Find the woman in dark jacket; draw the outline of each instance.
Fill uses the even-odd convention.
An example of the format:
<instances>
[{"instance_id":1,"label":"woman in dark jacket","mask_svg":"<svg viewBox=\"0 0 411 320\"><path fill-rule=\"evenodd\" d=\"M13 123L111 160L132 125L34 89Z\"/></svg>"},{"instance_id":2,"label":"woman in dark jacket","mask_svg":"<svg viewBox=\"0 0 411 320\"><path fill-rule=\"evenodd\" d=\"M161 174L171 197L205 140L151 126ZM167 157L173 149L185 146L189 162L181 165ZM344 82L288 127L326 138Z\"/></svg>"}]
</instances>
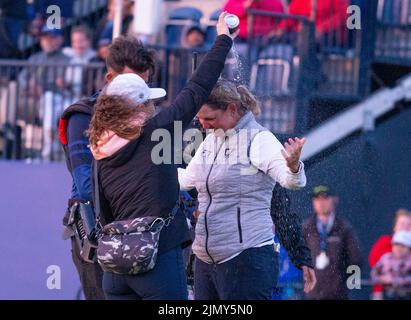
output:
<instances>
[{"instance_id":1,"label":"woman in dark jacket","mask_svg":"<svg viewBox=\"0 0 411 320\"><path fill-rule=\"evenodd\" d=\"M175 206L179 193L176 163L173 158L167 159L167 153L174 154L174 134L175 122L180 122L183 130L188 126L216 83L224 66L226 56L233 44L228 29L224 22L225 11L217 22L217 40L185 87L177 97L171 106L152 117L153 104L151 98L161 96L161 89L150 89L134 75L125 82L113 80L107 88L106 95L102 95L97 103L89 132L92 151L94 156L98 161L99 190L102 216L106 222L125 220L147 216L156 216L166 218ZM180 209L170 224L161 231L157 261L154 269L145 273L134 275L127 275L105 272L103 279L103 288L108 299L187 299L187 288L182 253L182 247L190 242L186 219ZM170 135L170 145L166 145L162 152L163 160L160 164L155 154L159 139L164 132ZM121 90L126 90L129 85L137 86L135 98L122 95Z\"/></svg>"}]
</instances>

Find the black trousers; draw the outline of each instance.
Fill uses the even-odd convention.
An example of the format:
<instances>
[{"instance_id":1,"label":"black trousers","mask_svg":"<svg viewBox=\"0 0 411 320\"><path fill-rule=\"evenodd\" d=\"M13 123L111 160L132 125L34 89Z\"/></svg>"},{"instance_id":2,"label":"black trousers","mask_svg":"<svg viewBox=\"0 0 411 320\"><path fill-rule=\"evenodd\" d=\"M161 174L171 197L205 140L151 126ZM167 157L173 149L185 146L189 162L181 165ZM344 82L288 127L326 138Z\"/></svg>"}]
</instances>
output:
<instances>
[{"instance_id":1,"label":"black trousers","mask_svg":"<svg viewBox=\"0 0 411 320\"><path fill-rule=\"evenodd\" d=\"M91 263L86 262L81 258L78 246L73 238L71 238L72 252L72 258L78 272L85 297L86 300L105 300L105 296L102 288L102 284L103 272L100 266L97 262Z\"/></svg>"}]
</instances>

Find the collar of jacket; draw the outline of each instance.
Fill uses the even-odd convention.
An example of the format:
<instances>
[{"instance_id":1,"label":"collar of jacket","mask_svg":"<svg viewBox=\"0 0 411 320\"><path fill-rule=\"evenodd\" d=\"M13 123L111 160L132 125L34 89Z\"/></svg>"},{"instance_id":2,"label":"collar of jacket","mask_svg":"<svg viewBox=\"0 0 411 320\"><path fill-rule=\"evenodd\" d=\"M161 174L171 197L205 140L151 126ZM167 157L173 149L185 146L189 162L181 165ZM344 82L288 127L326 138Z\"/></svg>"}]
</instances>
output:
<instances>
[{"instance_id":1,"label":"collar of jacket","mask_svg":"<svg viewBox=\"0 0 411 320\"><path fill-rule=\"evenodd\" d=\"M234 129L237 134L240 130L245 128L249 123L250 122L254 119L254 114L253 116L252 112L248 111L244 116L239 119L241 120L239 120L234 128Z\"/></svg>"}]
</instances>

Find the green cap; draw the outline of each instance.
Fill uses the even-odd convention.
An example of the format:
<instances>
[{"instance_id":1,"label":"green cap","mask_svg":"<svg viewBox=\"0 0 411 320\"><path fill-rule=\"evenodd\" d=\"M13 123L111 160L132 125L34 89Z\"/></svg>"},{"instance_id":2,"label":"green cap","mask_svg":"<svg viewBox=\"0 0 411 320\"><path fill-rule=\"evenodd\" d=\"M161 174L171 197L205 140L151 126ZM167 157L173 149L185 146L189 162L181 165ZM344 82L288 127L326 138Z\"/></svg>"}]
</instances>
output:
<instances>
[{"instance_id":1,"label":"green cap","mask_svg":"<svg viewBox=\"0 0 411 320\"><path fill-rule=\"evenodd\" d=\"M325 185L319 185L315 187L314 187L312 191L312 197L323 196L330 196L334 195L334 194L330 188L329 186Z\"/></svg>"}]
</instances>

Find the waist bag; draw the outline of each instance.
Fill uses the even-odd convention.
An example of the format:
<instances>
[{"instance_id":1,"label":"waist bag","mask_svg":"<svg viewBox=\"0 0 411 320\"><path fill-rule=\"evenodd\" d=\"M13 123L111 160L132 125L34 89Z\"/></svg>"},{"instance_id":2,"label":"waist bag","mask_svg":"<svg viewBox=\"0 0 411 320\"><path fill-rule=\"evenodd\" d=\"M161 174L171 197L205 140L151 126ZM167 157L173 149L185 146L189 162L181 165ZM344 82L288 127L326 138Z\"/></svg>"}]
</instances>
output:
<instances>
[{"instance_id":1,"label":"waist bag","mask_svg":"<svg viewBox=\"0 0 411 320\"><path fill-rule=\"evenodd\" d=\"M99 236L97 252L97 260L104 271L120 274L130 274L130 275L142 273L152 270L156 263L160 233L163 227L168 226L178 210L178 204L176 204L173 210L166 219L155 217L147 216L128 220L116 221L106 225L101 231Z\"/></svg>"}]
</instances>

